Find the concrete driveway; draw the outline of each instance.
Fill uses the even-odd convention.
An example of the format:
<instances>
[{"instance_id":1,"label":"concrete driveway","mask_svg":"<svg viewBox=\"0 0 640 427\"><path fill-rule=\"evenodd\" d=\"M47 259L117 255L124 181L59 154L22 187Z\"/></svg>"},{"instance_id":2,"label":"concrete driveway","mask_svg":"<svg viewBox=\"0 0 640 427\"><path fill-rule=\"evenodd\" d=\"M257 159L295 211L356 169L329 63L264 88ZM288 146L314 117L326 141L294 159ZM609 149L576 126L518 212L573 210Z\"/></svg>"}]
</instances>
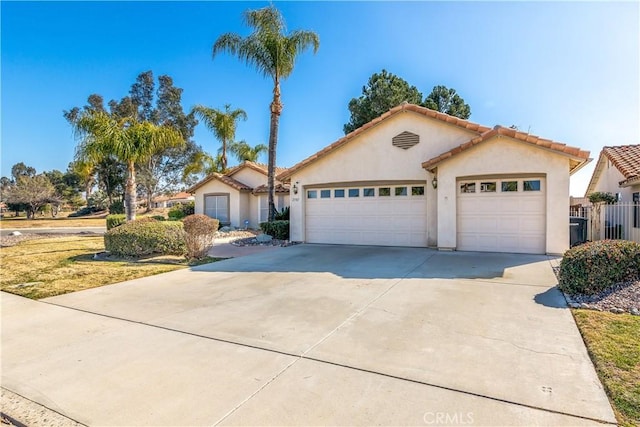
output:
<instances>
[{"instance_id":1,"label":"concrete driveway","mask_svg":"<svg viewBox=\"0 0 640 427\"><path fill-rule=\"evenodd\" d=\"M2 386L87 425L595 425L616 421L571 315L555 285L549 257L542 256L441 252L425 249L311 245L300 245L34 302L2 293Z\"/></svg>"}]
</instances>

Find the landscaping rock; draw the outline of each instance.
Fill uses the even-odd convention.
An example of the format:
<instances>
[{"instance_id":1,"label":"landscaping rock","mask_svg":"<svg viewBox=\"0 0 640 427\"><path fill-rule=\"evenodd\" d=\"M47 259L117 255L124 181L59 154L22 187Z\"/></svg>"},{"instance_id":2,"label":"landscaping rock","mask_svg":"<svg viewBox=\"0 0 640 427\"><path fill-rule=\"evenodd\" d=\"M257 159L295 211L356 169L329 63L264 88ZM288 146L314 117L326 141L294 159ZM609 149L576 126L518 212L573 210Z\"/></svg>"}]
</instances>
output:
<instances>
[{"instance_id":1,"label":"landscaping rock","mask_svg":"<svg viewBox=\"0 0 640 427\"><path fill-rule=\"evenodd\" d=\"M224 226L219 229L218 232L224 233L228 233L236 230L236 228L232 226Z\"/></svg>"},{"instance_id":2,"label":"landscaping rock","mask_svg":"<svg viewBox=\"0 0 640 427\"><path fill-rule=\"evenodd\" d=\"M630 313L633 315L640 316L640 310L638 308L634 307L630 309Z\"/></svg>"},{"instance_id":3,"label":"landscaping rock","mask_svg":"<svg viewBox=\"0 0 640 427\"><path fill-rule=\"evenodd\" d=\"M267 234L260 234L256 236L255 240L261 243L267 243L272 241L273 239L273 237Z\"/></svg>"},{"instance_id":4,"label":"landscaping rock","mask_svg":"<svg viewBox=\"0 0 640 427\"><path fill-rule=\"evenodd\" d=\"M9 234L11 236L21 236L22 234L22 233L18 231L14 231Z\"/></svg>"},{"instance_id":5,"label":"landscaping rock","mask_svg":"<svg viewBox=\"0 0 640 427\"><path fill-rule=\"evenodd\" d=\"M625 310L615 307L610 310L610 311L617 314L620 314L625 312Z\"/></svg>"}]
</instances>

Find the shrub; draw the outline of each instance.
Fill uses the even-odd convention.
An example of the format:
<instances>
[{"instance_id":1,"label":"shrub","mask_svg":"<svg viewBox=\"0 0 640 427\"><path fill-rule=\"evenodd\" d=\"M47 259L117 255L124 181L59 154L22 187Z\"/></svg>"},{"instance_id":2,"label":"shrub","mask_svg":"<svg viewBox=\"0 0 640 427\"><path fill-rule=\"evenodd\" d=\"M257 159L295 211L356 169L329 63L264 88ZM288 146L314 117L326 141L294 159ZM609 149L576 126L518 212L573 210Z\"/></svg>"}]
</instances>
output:
<instances>
[{"instance_id":1,"label":"shrub","mask_svg":"<svg viewBox=\"0 0 640 427\"><path fill-rule=\"evenodd\" d=\"M193 200L182 205L182 209L185 216L192 215L195 213L195 203Z\"/></svg>"},{"instance_id":2,"label":"shrub","mask_svg":"<svg viewBox=\"0 0 640 427\"><path fill-rule=\"evenodd\" d=\"M197 259L204 258L207 254L209 248L213 243L214 236L219 227L219 221L204 215L198 214L196 215L190 215L184 218L183 223L186 236L186 241L187 257L190 259Z\"/></svg>"},{"instance_id":3,"label":"shrub","mask_svg":"<svg viewBox=\"0 0 640 427\"><path fill-rule=\"evenodd\" d=\"M617 198L614 194L607 192L594 192L588 195L588 197L590 202L593 203L605 202L607 204L613 204L617 202Z\"/></svg>"},{"instance_id":4,"label":"shrub","mask_svg":"<svg viewBox=\"0 0 640 427\"><path fill-rule=\"evenodd\" d=\"M559 288L570 294L596 294L617 283L640 279L640 244L629 241L619 240L604 240L591 242L572 248L566 252L560 264L559 281Z\"/></svg>"},{"instance_id":5,"label":"shrub","mask_svg":"<svg viewBox=\"0 0 640 427\"><path fill-rule=\"evenodd\" d=\"M178 221L182 219L187 216L184 212L181 204L176 204L169 210L168 215L169 220L176 221Z\"/></svg>"},{"instance_id":6,"label":"shrub","mask_svg":"<svg viewBox=\"0 0 640 427\"><path fill-rule=\"evenodd\" d=\"M181 255L185 253L186 246L185 241L185 234L182 222L163 222L157 221L152 218L144 218L139 220L133 221L107 231L104 236L105 246L106 250L115 255L121 256L136 257L155 253L164 254L172 254Z\"/></svg>"},{"instance_id":7,"label":"shrub","mask_svg":"<svg viewBox=\"0 0 640 427\"><path fill-rule=\"evenodd\" d=\"M124 204L122 201L116 201L110 204L108 209L110 214L123 214L125 213L125 209Z\"/></svg>"},{"instance_id":8,"label":"shrub","mask_svg":"<svg viewBox=\"0 0 640 427\"><path fill-rule=\"evenodd\" d=\"M123 224L126 223L126 216L123 214L115 214L111 215L106 216L106 226L107 230L110 230Z\"/></svg>"},{"instance_id":9,"label":"shrub","mask_svg":"<svg viewBox=\"0 0 640 427\"><path fill-rule=\"evenodd\" d=\"M278 221L266 222L260 223L260 227L262 231L266 234L270 235L276 239L283 240L289 240L289 220L278 220Z\"/></svg>"},{"instance_id":10,"label":"shrub","mask_svg":"<svg viewBox=\"0 0 640 427\"><path fill-rule=\"evenodd\" d=\"M280 212L276 212L275 216L274 217L275 220L284 220L288 221L290 218L290 209L287 205L287 207L284 207Z\"/></svg>"},{"instance_id":11,"label":"shrub","mask_svg":"<svg viewBox=\"0 0 640 427\"><path fill-rule=\"evenodd\" d=\"M154 219L155 220L160 221L164 221L167 219L164 216L160 215L154 215L150 217Z\"/></svg>"}]
</instances>

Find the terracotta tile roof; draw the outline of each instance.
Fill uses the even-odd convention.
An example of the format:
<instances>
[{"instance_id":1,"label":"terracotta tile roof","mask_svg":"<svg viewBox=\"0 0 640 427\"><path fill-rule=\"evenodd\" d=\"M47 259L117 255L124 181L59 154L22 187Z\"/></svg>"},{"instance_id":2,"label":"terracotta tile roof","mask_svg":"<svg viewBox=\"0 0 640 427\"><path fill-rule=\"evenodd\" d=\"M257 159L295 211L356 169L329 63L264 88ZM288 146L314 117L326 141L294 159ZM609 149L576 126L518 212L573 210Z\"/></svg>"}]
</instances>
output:
<instances>
[{"instance_id":1,"label":"terracotta tile roof","mask_svg":"<svg viewBox=\"0 0 640 427\"><path fill-rule=\"evenodd\" d=\"M507 136L529 144L553 151L579 160L572 169L573 170L584 163L589 160L589 152L554 141L546 139L510 128L506 128L498 125L475 138L438 156L428 160L422 163L422 167L426 169L433 169L441 162L473 147L495 136L500 135Z\"/></svg>"},{"instance_id":2,"label":"terracotta tile roof","mask_svg":"<svg viewBox=\"0 0 640 427\"><path fill-rule=\"evenodd\" d=\"M290 193L290 186L287 184L276 184L275 187L275 193L279 193L288 194ZM268 193L268 186L266 185L261 185L257 187L253 190L254 195L255 194L264 193Z\"/></svg>"},{"instance_id":3,"label":"terracotta tile roof","mask_svg":"<svg viewBox=\"0 0 640 427\"><path fill-rule=\"evenodd\" d=\"M247 167L251 169L255 170L265 175L268 175L268 165L249 161L246 161L234 167L227 171L226 175L231 176L238 172L244 168ZM276 176L286 171L288 168L280 167L276 166L275 171Z\"/></svg>"},{"instance_id":4,"label":"terracotta tile roof","mask_svg":"<svg viewBox=\"0 0 640 427\"><path fill-rule=\"evenodd\" d=\"M285 180L291 176L296 172L330 153L351 141L357 136L396 114L409 111L438 120L479 133L488 131L490 128L474 123L443 113L420 106L406 103L402 103L350 133L290 168L285 172L277 176L277 180Z\"/></svg>"},{"instance_id":5,"label":"terracotta tile roof","mask_svg":"<svg viewBox=\"0 0 640 427\"><path fill-rule=\"evenodd\" d=\"M187 199L193 196L190 193L186 192L180 192L170 197L169 200L183 199Z\"/></svg>"},{"instance_id":6,"label":"terracotta tile roof","mask_svg":"<svg viewBox=\"0 0 640 427\"><path fill-rule=\"evenodd\" d=\"M618 183L621 185L640 178L640 144L636 145L610 146L603 147L602 152L620 172L626 179Z\"/></svg>"},{"instance_id":7,"label":"terracotta tile roof","mask_svg":"<svg viewBox=\"0 0 640 427\"><path fill-rule=\"evenodd\" d=\"M194 193L196 190L212 180L216 179L225 184L237 190L242 191L251 191L252 188L228 176L218 173L212 173L196 184L188 189L187 190L188 193Z\"/></svg>"}]
</instances>

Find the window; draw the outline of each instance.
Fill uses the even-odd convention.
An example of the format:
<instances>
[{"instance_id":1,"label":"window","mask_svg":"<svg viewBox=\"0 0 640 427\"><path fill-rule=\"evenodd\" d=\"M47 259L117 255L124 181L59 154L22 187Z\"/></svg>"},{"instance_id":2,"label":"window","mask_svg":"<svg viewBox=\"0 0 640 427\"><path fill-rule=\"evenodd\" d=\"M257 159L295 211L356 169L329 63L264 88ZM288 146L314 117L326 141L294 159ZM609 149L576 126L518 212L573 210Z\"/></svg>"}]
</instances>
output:
<instances>
[{"instance_id":1,"label":"window","mask_svg":"<svg viewBox=\"0 0 640 427\"><path fill-rule=\"evenodd\" d=\"M359 197L360 190L357 188L353 189L349 189L348 191L348 195L350 198L354 197Z\"/></svg>"},{"instance_id":2,"label":"window","mask_svg":"<svg viewBox=\"0 0 640 427\"><path fill-rule=\"evenodd\" d=\"M633 227L636 228L640 228L640 192L634 192L636 193L632 193L632 200L634 204L633 209Z\"/></svg>"},{"instance_id":3,"label":"window","mask_svg":"<svg viewBox=\"0 0 640 427\"><path fill-rule=\"evenodd\" d=\"M363 191L363 197L374 197L375 195L375 189L373 188L364 188Z\"/></svg>"},{"instance_id":4,"label":"window","mask_svg":"<svg viewBox=\"0 0 640 427\"><path fill-rule=\"evenodd\" d=\"M480 191L483 192L496 192L496 183L494 182L482 182L480 186Z\"/></svg>"},{"instance_id":5,"label":"window","mask_svg":"<svg viewBox=\"0 0 640 427\"><path fill-rule=\"evenodd\" d=\"M337 189L335 190L334 191L334 198L344 198L345 196L345 190L343 189Z\"/></svg>"},{"instance_id":6,"label":"window","mask_svg":"<svg viewBox=\"0 0 640 427\"><path fill-rule=\"evenodd\" d=\"M260 209L259 216L260 214L259 222L264 222L268 221L269 208L268 203L268 195L261 195L260 198Z\"/></svg>"},{"instance_id":7,"label":"window","mask_svg":"<svg viewBox=\"0 0 640 427\"><path fill-rule=\"evenodd\" d=\"M317 197L317 190L308 190L307 193L307 198L312 199L318 198Z\"/></svg>"},{"instance_id":8,"label":"window","mask_svg":"<svg viewBox=\"0 0 640 427\"><path fill-rule=\"evenodd\" d=\"M379 197L383 197L390 196L391 194L390 188L388 187L378 188L378 195Z\"/></svg>"},{"instance_id":9,"label":"window","mask_svg":"<svg viewBox=\"0 0 640 427\"><path fill-rule=\"evenodd\" d=\"M221 224L230 224L229 211L229 194L223 194L221 195L204 195L204 201L205 215L206 215L212 218L218 219Z\"/></svg>"},{"instance_id":10,"label":"window","mask_svg":"<svg viewBox=\"0 0 640 427\"><path fill-rule=\"evenodd\" d=\"M460 185L461 194L462 193L474 193L477 191L475 190L476 184L474 183L464 183Z\"/></svg>"},{"instance_id":11,"label":"window","mask_svg":"<svg viewBox=\"0 0 640 427\"><path fill-rule=\"evenodd\" d=\"M501 184L501 191L504 192L517 192L518 190L518 182L516 181L503 181Z\"/></svg>"},{"instance_id":12,"label":"window","mask_svg":"<svg viewBox=\"0 0 640 427\"><path fill-rule=\"evenodd\" d=\"M331 191L329 190L321 190L320 193L320 197L323 198L330 198L331 196Z\"/></svg>"},{"instance_id":13,"label":"window","mask_svg":"<svg viewBox=\"0 0 640 427\"><path fill-rule=\"evenodd\" d=\"M407 196L407 187L396 187L395 190L395 195L398 196Z\"/></svg>"},{"instance_id":14,"label":"window","mask_svg":"<svg viewBox=\"0 0 640 427\"><path fill-rule=\"evenodd\" d=\"M424 195L424 186L415 186L417 187L412 187L412 196L419 196Z\"/></svg>"},{"instance_id":15,"label":"window","mask_svg":"<svg viewBox=\"0 0 640 427\"><path fill-rule=\"evenodd\" d=\"M526 191L540 191L541 189L540 180L526 180L524 181L523 182L523 190Z\"/></svg>"}]
</instances>

